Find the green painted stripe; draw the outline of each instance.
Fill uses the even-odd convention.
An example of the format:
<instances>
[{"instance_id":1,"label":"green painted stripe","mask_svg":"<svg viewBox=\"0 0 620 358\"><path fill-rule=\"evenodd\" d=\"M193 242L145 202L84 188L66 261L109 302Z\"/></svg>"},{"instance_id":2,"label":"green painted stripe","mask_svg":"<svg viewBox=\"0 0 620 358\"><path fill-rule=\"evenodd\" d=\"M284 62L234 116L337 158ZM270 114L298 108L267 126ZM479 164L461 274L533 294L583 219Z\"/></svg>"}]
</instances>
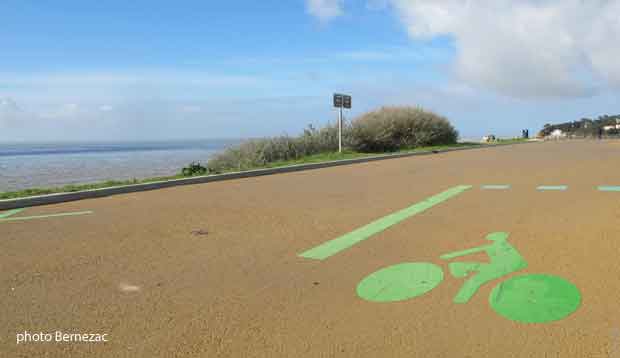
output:
<instances>
[{"instance_id":1,"label":"green painted stripe","mask_svg":"<svg viewBox=\"0 0 620 358\"><path fill-rule=\"evenodd\" d=\"M20 209L15 209L7 211L3 213L0 213L0 219L9 217L10 216L14 215L20 212L25 210L25 208L18 208Z\"/></svg>"},{"instance_id":2,"label":"green painted stripe","mask_svg":"<svg viewBox=\"0 0 620 358\"><path fill-rule=\"evenodd\" d=\"M568 189L568 186L564 185L557 185L555 186L539 186L538 185L537 190L542 191L564 191Z\"/></svg>"},{"instance_id":3,"label":"green painted stripe","mask_svg":"<svg viewBox=\"0 0 620 358\"><path fill-rule=\"evenodd\" d=\"M503 185L483 185L482 184L481 189L486 190L505 190L510 189L511 186L509 185L505 185L501 184Z\"/></svg>"},{"instance_id":4,"label":"green painted stripe","mask_svg":"<svg viewBox=\"0 0 620 358\"><path fill-rule=\"evenodd\" d=\"M32 216L24 217L4 218L0 219L0 222L17 221L21 221L39 219L58 217L84 215L94 213L91 211L84 211L80 212L75 212L63 213L46 215Z\"/></svg>"},{"instance_id":5,"label":"green painted stripe","mask_svg":"<svg viewBox=\"0 0 620 358\"><path fill-rule=\"evenodd\" d=\"M366 225L344 235L299 254L300 257L321 260L325 259L377 234L394 225L408 218L425 211L471 188L471 186L461 185L449 189L443 192L428 198L407 208L401 210L374 221Z\"/></svg>"},{"instance_id":6,"label":"green painted stripe","mask_svg":"<svg viewBox=\"0 0 620 358\"><path fill-rule=\"evenodd\" d=\"M611 192L620 192L620 186L598 186L598 190L600 191Z\"/></svg>"}]
</instances>

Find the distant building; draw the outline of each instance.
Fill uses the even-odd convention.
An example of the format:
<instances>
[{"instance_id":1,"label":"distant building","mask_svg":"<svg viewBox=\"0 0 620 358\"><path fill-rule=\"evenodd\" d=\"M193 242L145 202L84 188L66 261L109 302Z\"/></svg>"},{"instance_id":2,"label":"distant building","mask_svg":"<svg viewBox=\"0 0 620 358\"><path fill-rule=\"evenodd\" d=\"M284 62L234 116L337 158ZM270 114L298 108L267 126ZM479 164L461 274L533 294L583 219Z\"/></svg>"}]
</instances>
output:
<instances>
[{"instance_id":1,"label":"distant building","mask_svg":"<svg viewBox=\"0 0 620 358\"><path fill-rule=\"evenodd\" d=\"M496 141L496 136L492 134L491 135L483 136L481 142L491 142Z\"/></svg>"},{"instance_id":2,"label":"distant building","mask_svg":"<svg viewBox=\"0 0 620 358\"><path fill-rule=\"evenodd\" d=\"M586 129L590 127L592 125L593 121L591 119L587 118L582 118L581 121L583 124L583 128Z\"/></svg>"},{"instance_id":3,"label":"distant building","mask_svg":"<svg viewBox=\"0 0 620 358\"><path fill-rule=\"evenodd\" d=\"M560 129L555 129L547 136L548 138L555 139L565 138L566 137L566 133L565 133Z\"/></svg>"},{"instance_id":4,"label":"distant building","mask_svg":"<svg viewBox=\"0 0 620 358\"><path fill-rule=\"evenodd\" d=\"M608 131L616 129L620 129L620 124L615 124L617 125L609 125L603 126L603 129L606 131Z\"/></svg>"}]
</instances>

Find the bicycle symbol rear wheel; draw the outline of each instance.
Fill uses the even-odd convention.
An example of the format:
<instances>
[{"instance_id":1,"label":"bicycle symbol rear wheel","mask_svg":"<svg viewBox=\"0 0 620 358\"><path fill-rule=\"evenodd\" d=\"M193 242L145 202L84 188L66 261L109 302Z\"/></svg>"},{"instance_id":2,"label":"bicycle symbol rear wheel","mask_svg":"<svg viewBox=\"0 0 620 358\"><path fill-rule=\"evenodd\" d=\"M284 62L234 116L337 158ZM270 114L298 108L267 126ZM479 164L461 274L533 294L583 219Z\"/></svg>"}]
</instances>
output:
<instances>
[{"instance_id":1,"label":"bicycle symbol rear wheel","mask_svg":"<svg viewBox=\"0 0 620 358\"><path fill-rule=\"evenodd\" d=\"M392 302L401 301L420 296L428 292L440 284L444 276L442 268L432 263L402 263L395 265L386 267L375 272L365 277L357 286L357 292L358 296L368 301L379 302Z\"/></svg>"}]
</instances>

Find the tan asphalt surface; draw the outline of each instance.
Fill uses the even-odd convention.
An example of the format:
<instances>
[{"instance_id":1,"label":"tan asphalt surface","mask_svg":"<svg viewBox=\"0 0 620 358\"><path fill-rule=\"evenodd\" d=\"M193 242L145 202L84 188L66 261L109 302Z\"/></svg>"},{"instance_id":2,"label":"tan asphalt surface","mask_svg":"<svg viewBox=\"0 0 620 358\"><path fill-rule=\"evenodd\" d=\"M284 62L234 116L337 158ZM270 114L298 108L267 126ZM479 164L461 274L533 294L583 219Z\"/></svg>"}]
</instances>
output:
<instances>
[{"instance_id":1,"label":"tan asphalt surface","mask_svg":"<svg viewBox=\"0 0 620 358\"><path fill-rule=\"evenodd\" d=\"M503 357L620 357L620 192L599 192L597 185L620 185L620 141L576 141L540 143L429 155L293 173L188 186L31 208L14 217L91 210L91 215L0 223L0 357ZM451 302L464 280L447 275L447 267L439 255L484 244L484 236L495 231L510 232L510 241L530 264L522 273L545 273L560 276L577 285L582 295L581 308L563 320L541 324L516 323L493 312L487 298L496 281L484 285L466 305ZM434 262L446 272L444 282L425 296L397 303L371 303L356 296L357 282L379 268L403 262ZM459 184L473 188L323 261L300 258L297 254ZM16 342L17 333L108 333L107 343ZM567 191L537 192L538 185L568 185ZM480 190L484 184L511 184L511 189L502 191ZM488 260L483 253L467 259Z\"/></svg>"}]
</instances>

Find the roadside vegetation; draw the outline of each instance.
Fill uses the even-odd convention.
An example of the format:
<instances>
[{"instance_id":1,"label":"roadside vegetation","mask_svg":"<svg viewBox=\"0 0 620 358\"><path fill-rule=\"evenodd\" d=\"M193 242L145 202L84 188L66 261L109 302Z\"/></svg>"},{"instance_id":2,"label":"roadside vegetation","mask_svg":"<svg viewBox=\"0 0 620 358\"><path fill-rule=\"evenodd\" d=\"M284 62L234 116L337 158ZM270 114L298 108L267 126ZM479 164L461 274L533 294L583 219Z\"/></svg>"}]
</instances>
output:
<instances>
[{"instance_id":1,"label":"roadside vegetation","mask_svg":"<svg viewBox=\"0 0 620 358\"><path fill-rule=\"evenodd\" d=\"M582 118L579 120L555 124L545 124L543 129L538 134L539 137L546 137L556 130L559 130L570 137L583 138L598 136L599 130L603 130L605 136L612 136L616 137L620 136L620 115L600 115L596 119L586 118Z\"/></svg>"},{"instance_id":2,"label":"roadside vegetation","mask_svg":"<svg viewBox=\"0 0 620 358\"><path fill-rule=\"evenodd\" d=\"M426 146L453 145L457 143L458 133L446 118L420 108L404 107L384 107L378 110L367 113L355 119L349 124L343 125L343 146L350 155L365 155L410 150ZM328 157L338 151L338 129L335 123L319 129L310 126L298 137L282 136L248 141L217 154L202 167L208 173L220 173L233 170L237 171L267 167L275 163L303 161L308 156Z\"/></svg>"},{"instance_id":3,"label":"roadside vegetation","mask_svg":"<svg viewBox=\"0 0 620 358\"><path fill-rule=\"evenodd\" d=\"M523 139L506 139L487 144L475 143L457 143L458 133L446 118L420 108L404 107L386 107L367 113L355 119L350 123L343 126L343 152L338 154L338 129L334 123L319 129L309 125L300 136L284 136L251 140L229 148L216 155L205 164L194 162L183 168L177 175L164 177L118 181L109 181L91 184L70 185L54 188L37 188L11 192L0 193L0 200L40 195L98 189L110 187L176 179L193 176L217 174L238 171L359 158L381 154L439 150L451 148L489 145L523 141Z\"/></svg>"},{"instance_id":4,"label":"roadside vegetation","mask_svg":"<svg viewBox=\"0 0 620 358\"><path fill-rule=\"evenodd\" d=\"M167 180L183 178L183 175L179 175L173 176L159 177L144 179L116 180L111 180L103 182L84 184L74 184L50 188L34 188L17 191L7 192L0 192L0 200L11 199L33 196L81 191L99 189L120 186L153 182Z\"/></svg>"}]
</instances>

